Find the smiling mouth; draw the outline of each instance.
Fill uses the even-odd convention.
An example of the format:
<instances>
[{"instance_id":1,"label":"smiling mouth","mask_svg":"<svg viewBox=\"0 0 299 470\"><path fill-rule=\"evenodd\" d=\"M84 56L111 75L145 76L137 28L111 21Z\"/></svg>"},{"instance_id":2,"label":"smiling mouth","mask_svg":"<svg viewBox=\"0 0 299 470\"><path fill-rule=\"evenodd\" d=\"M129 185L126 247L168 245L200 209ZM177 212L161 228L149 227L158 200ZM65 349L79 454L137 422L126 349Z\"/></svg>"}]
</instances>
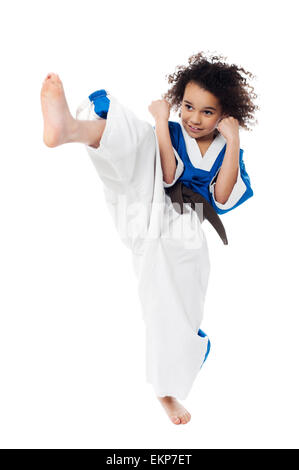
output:
<instances>
[{"instance_id":1,"label":"smiling mouth","mask_svg":"<svg viewBox=\"0 0 299 470\"><path fill-rule=\"evenodd\" d=\"M193 127L189 125L188 126L191 130L196 132L199 131L203 130L204 129L198 128Z\"/></svg>"}]
</instances>

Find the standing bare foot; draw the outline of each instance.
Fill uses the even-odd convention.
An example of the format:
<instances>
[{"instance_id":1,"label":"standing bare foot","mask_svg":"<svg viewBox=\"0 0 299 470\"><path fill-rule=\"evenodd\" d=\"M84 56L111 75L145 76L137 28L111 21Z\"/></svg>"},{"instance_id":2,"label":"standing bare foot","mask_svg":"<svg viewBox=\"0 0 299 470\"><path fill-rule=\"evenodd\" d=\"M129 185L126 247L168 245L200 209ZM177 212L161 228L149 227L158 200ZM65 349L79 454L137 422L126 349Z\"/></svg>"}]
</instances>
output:
<instances>
[{"instance_id":1,"label":"standing bare foot","mask_svg":"<svg viewBox=\"0 0 299 470\"><path fill-rule=\"evenodd\" d=\"M164 397L157 397L160 402L164 408L169 417L174 424L185 424L190 421L191 417L191 415L177 400L177 399L171 396L166 396Z\"/></svg>"},{"instance_id":2,"label":"standing bare foot","mask_svg":"<svg viewBox=\"0 0 299 470\"><path fill-rule=\"evenodd\" d=\"M54 147L72 141L72 134L76 124L76 120L72 116L69 110L62 83L58 75L53 73L49 73L43 83L41 91L41 100L42 112L44 120L44 130L43 139L45 144L50 147Z\"/></svg>"}]
</instances>

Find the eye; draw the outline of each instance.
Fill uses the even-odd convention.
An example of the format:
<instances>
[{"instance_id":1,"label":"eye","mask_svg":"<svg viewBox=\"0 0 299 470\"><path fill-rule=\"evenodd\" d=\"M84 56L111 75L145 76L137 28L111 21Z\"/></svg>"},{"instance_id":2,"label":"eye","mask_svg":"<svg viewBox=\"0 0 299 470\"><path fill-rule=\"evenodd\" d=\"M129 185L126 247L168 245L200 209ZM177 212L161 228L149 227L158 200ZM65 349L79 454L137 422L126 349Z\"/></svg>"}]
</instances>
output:
<instances>
[{"instance_id":1,"label":"eye","mask_svg":"<svg viewBox=\"0 0 299 470\"><path fill-rule=\"evenodd\" d=\"M210 113L211 116L213 114L211 111L207 110L203 112L208 113Z\"/></svg>"},{"instance_id":2,"label":"eye","mask_svg":"<svg viewBox=\"0 0 299 470\"><path fill-rule=\"evenodd\" d=\"M184 105L188 108L186 109L192 108L192 106L187 104Z\"/></svg>"}]
</instances>

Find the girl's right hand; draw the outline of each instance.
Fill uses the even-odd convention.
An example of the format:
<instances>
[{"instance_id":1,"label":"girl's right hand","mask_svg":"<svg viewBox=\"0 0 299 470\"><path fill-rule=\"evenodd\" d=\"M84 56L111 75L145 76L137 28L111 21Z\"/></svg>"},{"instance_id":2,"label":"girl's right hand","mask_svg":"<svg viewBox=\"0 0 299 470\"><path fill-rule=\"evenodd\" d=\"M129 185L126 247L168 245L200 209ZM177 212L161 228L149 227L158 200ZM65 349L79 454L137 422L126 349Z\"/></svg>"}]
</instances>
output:
<instances>
[{"instance_id":1,"label":"girl's right hand","mask_svg":"<svg viewBox=\"0 0 299 470\"><path fill-rule=\"evenodd\" d=\"M170 112L170 104L167 100L163 99L162 100L158 100L152 101L149 107L148 108L155 120L164 120L168 121L169 120Z\"/></svg>"}]
</instances>

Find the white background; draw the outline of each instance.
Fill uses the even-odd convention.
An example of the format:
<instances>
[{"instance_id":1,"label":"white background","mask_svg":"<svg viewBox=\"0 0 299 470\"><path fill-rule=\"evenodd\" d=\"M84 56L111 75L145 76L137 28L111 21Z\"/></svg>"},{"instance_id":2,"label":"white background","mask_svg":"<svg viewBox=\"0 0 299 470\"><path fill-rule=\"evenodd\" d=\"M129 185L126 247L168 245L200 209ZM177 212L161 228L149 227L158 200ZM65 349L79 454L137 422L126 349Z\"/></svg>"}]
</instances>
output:
<instances>
[{"instance_id":1,"label":"white background","mask_svg":"<svg viewBox=\"0 0 299 470\"><path fill-rule=\"evenodd\" d=\"M1 278L0 319L0 448L298 448L299 343L297 202L298 156L298 98L296 2L182 1L173 0L145 1L2 1L0 15L1 63L0 274ZM200 50L218 52L257 76L254 84L261 110L257 116L259 123L252 132L241 131L241 144L244 149L244 160L255 195L240 207L222 216L230 244L225 247L207 221L203 226L208 238L212 268L202 328L208 333L212 344L210 356L197 378L189 396L183 403L192 414L190 424L177 426L171 423L145 379L145 332L130 253L118 237L105 204L101 182L83 145L71 143L51 150L43 144L40 89L47 72L57 72L61 77L72 114L91 92L104 87L142 118L154 124L147 106L169 89L166 76Z\"/></svg>"}]
</instances>

